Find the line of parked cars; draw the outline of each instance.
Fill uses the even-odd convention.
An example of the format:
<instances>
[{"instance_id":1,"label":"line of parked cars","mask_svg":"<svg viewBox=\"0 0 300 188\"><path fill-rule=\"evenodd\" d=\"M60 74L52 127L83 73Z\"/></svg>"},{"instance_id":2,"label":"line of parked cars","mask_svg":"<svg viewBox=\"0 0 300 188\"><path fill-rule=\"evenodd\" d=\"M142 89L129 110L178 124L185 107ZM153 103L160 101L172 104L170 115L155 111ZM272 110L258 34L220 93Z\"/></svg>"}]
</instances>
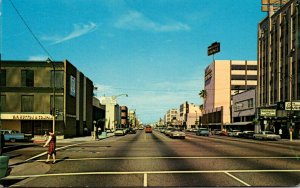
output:
<instances>
[{"instance_id":1,"label":"line of parked cars","mask_svg":"<svg viewBox=\"0 0 300 188\"><path fill-rule=\"evenodd\" d=\"M136 128L131 128L132 127L128 128L116 128L115 132L114 130L114 135L117 136L123 136L127 134L136 134L137 130Z\"/></svg>"},{"instance_id":2,"label":"line of parked cars","mask_svg":"<svg viewBox=\"0 0 300 188\"><path fill-rule=\"evenodd\" d=\"M212 134L216 135L225 136L233 137L246 138L250 139L265 140L277 140L281 139L280 135L278 135L271 131L262 131L258 133L253 132L255 131L248 130L242 131L238 130L222 131L220 129L216 129L212 131Z\"/></svg>"},{"instance_id":3,"label":"line of parked cars","mask_svg":"<svg viewBox=\"0 0 300 188\"><path fill-rule=\"evenodd\" d=\"M170 137L171 138L178 138L185 139L186 133L181 130L177 128L170 127L168 128L162 128L161 127L160 132L165 134L165 135Z\"/></svg>"}]
</instances>

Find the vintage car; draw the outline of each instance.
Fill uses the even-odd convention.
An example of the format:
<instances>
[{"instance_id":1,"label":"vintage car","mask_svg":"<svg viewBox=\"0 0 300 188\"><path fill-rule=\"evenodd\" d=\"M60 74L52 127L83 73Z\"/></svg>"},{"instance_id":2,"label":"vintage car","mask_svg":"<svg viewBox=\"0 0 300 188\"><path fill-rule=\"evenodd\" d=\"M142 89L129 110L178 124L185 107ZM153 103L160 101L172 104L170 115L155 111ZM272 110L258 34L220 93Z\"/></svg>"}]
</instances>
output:
<instances>
[{"instance_id":1,"label":"vintage car","mask_svg":"<svg viewBox=\"0 0 300 188\"><path fill-rule=\"evenodd\" d=\"M261 132L253 135L254 140L255 139L264 140L277 140L281 139L280 135L276 135L274 132L270 131L263 131Z\"/></svg>"},{"instance_id":2,"label":"vintage car","mask_svg":"<svg viewBox=\"0 0 300 188\"><path fill-rule=\"evenodd\" d=\"M169 134L170 137L173 138L180 138L185 139L185 135L186 136L184 132L178 129L173 129Z\"/></svg>"},{"instance_id":3,"label":"vintage car","mask_svg":"<svg viewBox=\"0 0 300 188\"><path fill-rule=\"evenodd\" d=\"M205 128L201 128L197 130L196 135L199 136L209 136L210 134L210 133L209 129Z\"/></svg>"},{"instance_id":4,"label":"vintage car","mask_svg":"<svg viewBox=\"0 0 300 188\"><path fill-rule=\"evenodd\" d=\"M4 140L7 141L13 142L18 141L22 141L26 140L26 138L24 134L25 133L20 133L19 131L13 130L0 130L0 133L4 135Z\"/></svg>"},{"instance_id":5,"label":"vintage car","mask_svg":"<svg viewBox=\"0 0 300 188\"><path fill-rule=\"evenodd\" d=\"M124 136L126 134L124 129L122 128L117 128L114 133L115 136Z\"/></svg>"}]
</instances>

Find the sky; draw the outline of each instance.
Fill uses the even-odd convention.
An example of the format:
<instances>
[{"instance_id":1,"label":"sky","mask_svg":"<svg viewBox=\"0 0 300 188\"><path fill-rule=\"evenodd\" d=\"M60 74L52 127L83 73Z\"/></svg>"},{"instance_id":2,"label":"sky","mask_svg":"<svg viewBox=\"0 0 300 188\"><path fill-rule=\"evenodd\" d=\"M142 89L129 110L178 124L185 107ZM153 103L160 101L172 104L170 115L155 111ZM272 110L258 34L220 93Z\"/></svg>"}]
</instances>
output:
<instances>
[{"instance_id":1,"label":"sky","mask_svg":"<svg viewBox=\"0 0 300 188\"><path fill-rule=\"evenodd\" d=\"M51 60L59 61L68 60L80 71L91 80L98 89L94 94L99 98L103 96L117 96L121 94L129 94L117 97L118 105L126 105L130 109L135 109L138 117L143 123L150 123L160 120L170 108L179 108L185 101L199 105L203 103L198 94L204 87L204 70L212 61L212 56L207 56L207 47L216 41L221 43L221 52L215 55L215 60L257 60L257 25L266 15L261 9L261 0L255 0L0 0L1 10L0 14L1 34L1 59L6 60L45 60L50 56ZM22 20L26 21L27 27Z\"/></svg>"}]
</instances>

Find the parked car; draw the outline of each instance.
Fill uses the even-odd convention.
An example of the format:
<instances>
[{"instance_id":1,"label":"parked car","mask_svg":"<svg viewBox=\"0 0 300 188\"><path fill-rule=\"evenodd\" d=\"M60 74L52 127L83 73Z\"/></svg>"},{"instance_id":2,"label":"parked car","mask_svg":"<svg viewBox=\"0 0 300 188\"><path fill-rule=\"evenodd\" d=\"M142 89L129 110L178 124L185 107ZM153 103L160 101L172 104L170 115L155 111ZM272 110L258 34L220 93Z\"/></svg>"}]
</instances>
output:
<instances>
[{"instance_id":1,"label":"parked car","mask_svg":"<svg viewBox=\"0 0 300 188\"><path fill-rule=\"evenodd\" d=\"M221 132L223 132L219 129L214 129L212 132L213 135L220 135Z\"/></svg>"},{"instance_id":2,"label":"parked car","mask_svg":"<svg viewBox=\"0 0 300 188\"><path fill-rule=\"evenodd\" d=\"M244 131L238 135L240 136L238 137L247 138L253 138L254 132L255 131Z\"/></svg>"},{"instance_id":3,"label":"parked car","mask_svg":"<svg viewBox=\"0 0 300 188\"><path fill-rule=\"evenodd\" d=\"M114 133L115 136L124 136L126 134L124 129L122 128L117 128Z\"/></svg>"},{"instance_id":4,"label":"parked car","mask_svg":"<svg viewBox=\"0 0 300 188\"><path fill-rule=\"evenodd\" d=\"M24 133L20 133L19 131L13 130L0 130L0 131L4 136L4 140L7 141L13 142L18 141L22 141L26 140Z\"/></svg>"},{"instance_id":5,"label":"parked car","mask_svg":"<svg viewBox=\"0 0 300 188\"><path fill-rule=\"evenodd\" d=\"M113 133L113 130L109 129L105 129L105 132L109 133Z\"/></svg>"},{"instance_id":6,"label":"parked car","mask_svg":"<svg viewBox=\"0 0 300 188\"><path fill-rule=\"evenodd\" d=\"M175 128L170 128L172 127L168 128L167 128L164 133L165 133L166 136L170 136L170 132Z\"/></svg>"},{"instance_id":7,"label":"parked car","mask_svg":"<svg viewBox=\"0 0 300 188\"><path fill-rule=\"evenodd\" d=\"M270 131L263 131L261 132L253 135L254 140L255 139L266 140L277 140L281 139L280 135L276 135L274 132Z\"/></svg>"},{"instance_id":8,"label":"parked car","mask_svg":"<svg viewBox=\"0 0 300 188\"><path fill-rule=\"evenodd\" d=\"M173 138L180 138L185 139L185 135L186 136L184 132L178 129L173 129L170 133L170 137Z\"/></svg>"},{"instance_id":9,"label":"parked car","mask_svg":"<svg viewBox=\"0 0 300 188\"><path fill-rule=\"evenodd\" d=\"M226 131L222 131L218 134L221 136L228 136L228 133Z\"/></svg>"},{"instance_id":10,"label":"parked car","mask_svg":"<svg viewBox=\"0 0 300 188\"><path fill-rule=\"evenodd\" d=\"M210 133L209 129L205 128L201 128L197 130L196 135L199 136L209 136L210 134Z\"/></svg>"},{"instance_id":11,"label":"parked car","mask_svg":"<svg viewBox=\"0 0 300 188\"><path fill-rule=\"evenodd\" d=\"M136 130L133 128L129 128L128 133L129 134L136 134Z\"/></svg>"},{"instance_id":12,"label":"parked car","mask_svg":"<svg viewBox=\"0 0 300 188\"><path fill-rule=\"evenodd\" d=\"M232 130L228 132L228 136L233 137L238 137L240 133L243 133L239 130Z\"/></svg>"}]
</instances>

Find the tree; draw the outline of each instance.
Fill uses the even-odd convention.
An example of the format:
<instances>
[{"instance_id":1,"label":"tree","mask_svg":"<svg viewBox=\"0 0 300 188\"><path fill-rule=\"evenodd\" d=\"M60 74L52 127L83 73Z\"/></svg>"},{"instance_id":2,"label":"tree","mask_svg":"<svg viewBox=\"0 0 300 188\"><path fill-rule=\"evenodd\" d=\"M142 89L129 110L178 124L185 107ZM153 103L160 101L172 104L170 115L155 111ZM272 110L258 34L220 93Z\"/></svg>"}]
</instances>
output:
<instances>
[{"instance_id":1,"label":"tree","mask_svg":"<svg viewBox=\"0 0 300 188\"><path fill-rule=\"evenodd\" d=\"M207 93L206 90L201 90L199 94L200 97L204 99L207 97Z\"/></svg>"}]
</instances>

